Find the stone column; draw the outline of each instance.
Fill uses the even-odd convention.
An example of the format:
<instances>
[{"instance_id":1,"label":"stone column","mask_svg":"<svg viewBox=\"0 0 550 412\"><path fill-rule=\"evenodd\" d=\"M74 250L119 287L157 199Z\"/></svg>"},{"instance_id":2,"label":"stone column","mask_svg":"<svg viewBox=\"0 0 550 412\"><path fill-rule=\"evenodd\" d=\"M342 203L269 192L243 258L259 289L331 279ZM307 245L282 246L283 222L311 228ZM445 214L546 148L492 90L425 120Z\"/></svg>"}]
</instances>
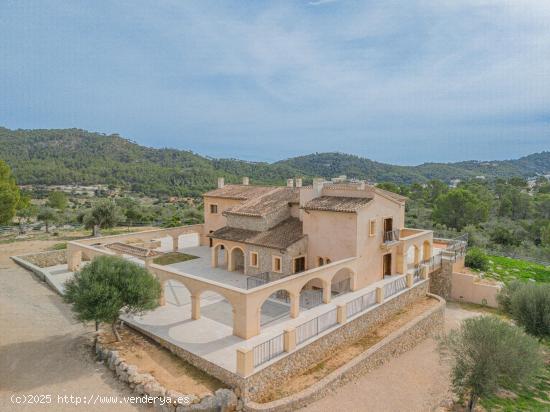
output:
<instances>
[{"instance_id":1,"label":"stone column","mask_svg":"<svg viewBox=\"0 0 550 412\"><path fill-rule=\"evenodd\" d=\"M254 363L253 350L248 348L238 348L236 354L237 352L237 372L240 376L244 377L249 375L253 372L254 368Z\"/></svg>"},{"instance_id":2,"label":"stone column","mask_svg":"<svg viewBox=\"0 0 550 412\"><path fill-rule=\"evenodd\" d=\"M330 303L331 299L331 283L327 282L323 282L323 303L326 304Z\"/></svg>"},{"instance_id":3,"label":"stone column","mask_svg":"<svg viewBox=\"0 0 550 412\"><path fill-rule=\"evenodd\" d=\"M346 323L347 319L347 305L345 304L339 304L337 307L337 321L339 324L343 324Z\"/></svg>"},{"instance_id":4,"label":"stone column","mask_svg":"<svg viewBox=\"0 0 550 412\"><path fill-rule=\"evenodd\" d=\"M382 303L384 299L384 288L382 287L377 287L376 290L376 303Z\"/></svg>"},{"instance_id":5,"label":"stone column","mask_svg":"<svg viewBox=\"0 0 550 412\"><path fill-rule=\"evenodd\" d=\"M191 294L192 314L191 316L193 320L201 319L199 318L201 317L200 310L200 294L196 293L192 293L194 294Z\"/></svg>"},{"instance_id":6,"label":"stone column","mask_svg":"<svg viewBox=\"0 0 550 412\"><path fill-rule=\"evenodd\" d=\"M173 252L177 252L179 248L179 235L173 235L171 236L172 240L172 248Z\"/></svg>"},{"instance_id":7,"label":"stone column","mask_svg":"<svg viewBox=\"0 0 550 412\"><path fill-rule=\"evenodd\" d=\"M284 336L283 334L284 344L284 351L286 352L290 352L294 350L296 346L296 332L295 328L289 328L284 330Z\"/></svg>"},{"instance_id":8,"label":"stone column","mask_svg":"<svg viewBox=\"0 0 550 412\"><path fill-rule=\"evenodd\" d=\"M211 265L213 268L217 267L218 263L218 248L214 246L214 247L211 248Z\"/></svg>"},{"instance_id":9,"label":"stone column","mask_svg":"<svg viewBox=\"0 0 550 412\"><path fill-rule=\"evenodd\" d=\"M412 273L407 273L406 276L406 284L407 288L412 288L414 284L414 277Z\"/></svg>"},{"instance_id":10,"label":"stone column","mask_svg":"<svg viewBox=\"0 0 550 412\"><path fill-rule=\"evenodd\" d=\"M299 314L300 308L299 310L300 296L299 294L290 294L290 306L291 304L290 310L290 314L291 318L296 318Z\"/></svg>"}]
</instances>

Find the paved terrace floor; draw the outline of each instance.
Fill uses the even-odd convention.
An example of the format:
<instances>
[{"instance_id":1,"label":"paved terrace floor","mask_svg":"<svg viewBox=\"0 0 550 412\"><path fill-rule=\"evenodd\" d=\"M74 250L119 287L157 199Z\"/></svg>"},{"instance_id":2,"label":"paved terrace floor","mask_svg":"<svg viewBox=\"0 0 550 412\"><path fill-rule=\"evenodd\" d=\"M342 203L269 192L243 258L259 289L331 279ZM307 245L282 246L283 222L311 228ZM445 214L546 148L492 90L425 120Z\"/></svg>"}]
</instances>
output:
<instances>
[{"instance_id":1,"label":"paved terrace floor","mask_svg":"<svg viewBox=\"0 0 550 412\"><path fill-rule=\"evenodd\" d=\"M345 303L393 280L397 276L393 276L380 281L356 292L351 292L332 298L331 303L320 305L308 310L302 308L298 317L293 319L289 317L290 306L270 298L262 308L261 321L262 327L260 335L246 341L232 334L233 317L231 304L220 295L214 292L204 292L201 296L201 319L191 320L191 299L188 291L183 284L173 280L168 281L165 290L166 305L140 316L122 316L126 322L168 341L175 345L204 358L232 372L236 372L236 348L252 347L282 333L286 328L297 326L336 307L338 303ZM246 287L246 276L240 273L229 272L221 267L215 268L210 267L210 248L206 246L196 246L196 239L191 236L180 236L180 251L199 258L170 265L180 271L238 287ZM64 282L74 274L67 270L67 264L44 268L51 281L62 293ZM171 251L171 238L161 239L161 251ZM125 255L126 258L139 264L144 264L140 259ZM259 368L269 365L269 361ZM331 332L332 328L324 332Z\"/></svg>"}]
</instances>

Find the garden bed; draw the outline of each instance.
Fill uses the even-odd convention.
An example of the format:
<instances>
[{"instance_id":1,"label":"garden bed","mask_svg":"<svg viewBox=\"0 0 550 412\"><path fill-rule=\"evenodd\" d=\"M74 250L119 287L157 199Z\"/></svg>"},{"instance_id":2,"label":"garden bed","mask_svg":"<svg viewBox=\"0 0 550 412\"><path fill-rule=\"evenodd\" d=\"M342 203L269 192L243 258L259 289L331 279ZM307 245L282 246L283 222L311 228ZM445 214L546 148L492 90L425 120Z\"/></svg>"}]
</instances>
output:
<instances>
[{"instance_id":1,"label":"garden bed","mask_svg":"<svg viewBox=\"0 0 550 412\"><path fill-rule=\"evenodd\" d=\"M532 279L538 282L550 282L550 268L542 265L526 261L505 257L489 255L489 269L482 273L484 277L493 279L507 283L514 280L527 280ZM476 273L480 273L479 271L475 271Z\"/></svg>"},{"instance_id":2,"label":"garden bed","mask_svg":"<svg viewBox=\"0 0 550 412\"><path fill-rule=\"evenodd\" d=\"M130 328L125 327L120 329L121 342L116 342L110 330L102 330L99 339L103 346L111 350L116 350L123 359L129 364L135 365L140 373L149 373L162 385L168 389L187 394L194 394L200 397L207 393L213 393L218 389L226 387L223 383L176 356L153 341Z\"/></svg>"},{"instance_id":3,"label":"garden bed","mask_svg":"<svg viewBox=\"0 0 550 412\"><path fill-rule=\"evenodd\" d=\"M171 253L166 253L161 256L157 257L152 262L159 265L168 265L176 263L183 262L194 259L198 259L198 256L191 255L179 252L169 252Z\"/></svg>"}]
</instances>

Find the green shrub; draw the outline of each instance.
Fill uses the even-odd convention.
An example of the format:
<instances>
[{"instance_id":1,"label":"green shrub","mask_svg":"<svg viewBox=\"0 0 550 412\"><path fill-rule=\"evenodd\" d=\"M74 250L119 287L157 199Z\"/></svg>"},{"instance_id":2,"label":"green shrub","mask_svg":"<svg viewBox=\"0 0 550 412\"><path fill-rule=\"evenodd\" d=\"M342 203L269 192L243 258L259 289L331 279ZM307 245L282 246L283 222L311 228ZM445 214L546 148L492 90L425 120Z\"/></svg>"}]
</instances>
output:
<instances>
[{"instance_id":1,"label":"green shrub","mask_svg":"<svg viewBox=\"0 0 550 412\"><path fill-rule=\"evenodd\" d=\"M141 266L115 256L100 256L95 258L81 270L75 274L73 278L66 282L64 299L67 303L71 303L77 319L82 322L95 321L97 330L97 325L102 322L110 322L114 335L119 342L120 337L116 328L116 322L120 313L138 313L153 309L157 306L161 293L161 287L159 281Z\"/></svg>"},{"instance_id":2,"label":"green shrub","mask_svg":"<svg viewBox=\"0 0 550 412\"><path fill-rule=\"evenodd\" d=\"M504 313L511 314L511 302L512 298L516 291L525 285L525 283L520 281L512 281L504 286L499 292L497 296L497 300L499 307Z\"/></svg>"},{"instance_id":3,"label":"green shrub","mask_svg":"<svg viewBox=\"0 0 550 412\"><path fill-rule=\"evenodd\" d=\"M489 268L489 259L485 253L481 249L477 248L470 248L466 255L465 261L465 265L470 268L478 270L485 271Z\"/></svg>"},{"instance_id":4,"label":"green shrub","mask_svg":"<svg viewBox=\"0 0 550 412\"><path fill-rule=\"evenodd\" d=\"M535 336L540 339L550 336L550 284L546 284L528 283L513 292L511 298L509 305L512 318L530 334Z\"/></svg>"},{"instance_id":5,"label":"green shrub","mask_svg":"<svg viewBox=\"0 0 550 412\"><path fill-rule=\"evenodd\" d=\"M543 364L538 342L533 338L527 335L519 328L494 316L483 316L466 319L462 322L460 328L452 330L441 342L439 349L443 355L448 355L453 363L452 370L452 386L455 393L461 399L469 398L468 410L473 412L478 398L492 396L499 387L513 389L521 384L529 384Z\"/></svg>"},{"instance_id":6,"label":"green shrub","mask_svg":"<svg viewBox=\"0 0 550 412\"><path fill-rule=\"evenodd\" d=\"M57 243L53 245L52 249L55 250L63 250L67 249L67 242L63 242L61 243Z\"/></svg>"}]
</instances>

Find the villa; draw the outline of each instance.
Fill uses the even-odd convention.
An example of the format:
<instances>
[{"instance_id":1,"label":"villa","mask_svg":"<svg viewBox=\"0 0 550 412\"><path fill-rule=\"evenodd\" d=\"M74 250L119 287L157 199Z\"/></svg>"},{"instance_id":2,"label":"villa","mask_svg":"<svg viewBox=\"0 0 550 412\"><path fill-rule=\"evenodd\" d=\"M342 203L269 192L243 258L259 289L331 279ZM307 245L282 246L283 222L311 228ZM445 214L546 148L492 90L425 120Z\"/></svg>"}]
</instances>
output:
<instances>
[{"instance_id":1,"label":"villa","mask_svg":"<svg viewBox=\"0 0 550 412\"><path fill-rule=\"evenodd\" d=\"M160 307L141 315L121 315L125 323L153 339L187 361L233 387L239 387L244 398L252 399L275 382L310 367L343 345L358 339L422 299L436 299L430 292L447 297L453 271L463 258L466 242L462 240L433 239L433 231L405 228L405 197L381 189L362 181L348 180L344 175L330 180L314 179L311 185L304 186L300 178L287 180L286 186L253 186L246 177L238 184L227 184L220 177L216 188L204 194L204 223L200 224L69 241L66 252L52 252L48 255L15 257L19 263L41 274L55 288L63 294L63 282L96 256L116 254L146 267L162 284ZM419 322L411 339L417 341L442 325L442 305L428 313L425 321ZM159 258L174 253L185 258L165 263ZM42 260L39 269L30 262L34 259Z\"/></svg>"}]
</instances>

